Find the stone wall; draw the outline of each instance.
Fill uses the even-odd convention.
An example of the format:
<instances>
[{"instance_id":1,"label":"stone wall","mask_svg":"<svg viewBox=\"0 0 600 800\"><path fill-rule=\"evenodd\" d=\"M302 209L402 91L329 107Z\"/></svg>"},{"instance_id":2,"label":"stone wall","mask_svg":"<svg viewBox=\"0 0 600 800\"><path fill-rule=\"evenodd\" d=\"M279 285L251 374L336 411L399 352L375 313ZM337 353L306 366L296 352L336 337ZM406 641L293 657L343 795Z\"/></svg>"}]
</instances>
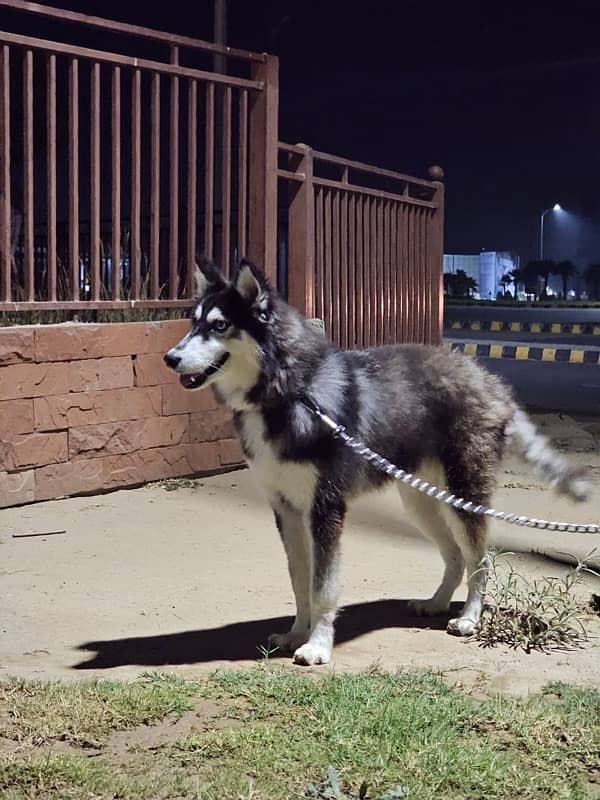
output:
<instances>
[{"instance_id":1,"label":"stone wall","mask_svg":"<svg viewBox=\"0 0 600 800\"><path fill-rule=\"evenodd\" d=\"M164 352L183 336L189 325L185 319L158 323L78 324L0 328L0 507L135 485L164 478L211 472L239 465L243 460L228 411L218 406L211 390L188 392L180 387L177 376L166 368L162 359Z\"/></svg>"}]
</instances>

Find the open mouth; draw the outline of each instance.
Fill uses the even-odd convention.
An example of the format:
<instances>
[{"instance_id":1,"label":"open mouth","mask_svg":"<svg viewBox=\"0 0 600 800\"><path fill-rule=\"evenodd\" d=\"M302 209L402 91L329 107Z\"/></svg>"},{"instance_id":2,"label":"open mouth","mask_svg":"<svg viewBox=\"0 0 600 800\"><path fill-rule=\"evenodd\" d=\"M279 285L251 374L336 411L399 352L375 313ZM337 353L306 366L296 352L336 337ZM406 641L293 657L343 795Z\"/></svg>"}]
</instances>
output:
<instances>
[{"instance_id":1,"label":"open mouth","mask_svg":"<svg viewBox=\"0 0 600 800\"><path fill-rule=\"evenodd\" d=\"M229 353L225 353L218 361L208 367L204 372L200 373L181 374L179 377L181 385L186 389L195 389L199 388L205 383L208 378L217 372L222 368L229 358Z\"/></svg>"}]
</instances>

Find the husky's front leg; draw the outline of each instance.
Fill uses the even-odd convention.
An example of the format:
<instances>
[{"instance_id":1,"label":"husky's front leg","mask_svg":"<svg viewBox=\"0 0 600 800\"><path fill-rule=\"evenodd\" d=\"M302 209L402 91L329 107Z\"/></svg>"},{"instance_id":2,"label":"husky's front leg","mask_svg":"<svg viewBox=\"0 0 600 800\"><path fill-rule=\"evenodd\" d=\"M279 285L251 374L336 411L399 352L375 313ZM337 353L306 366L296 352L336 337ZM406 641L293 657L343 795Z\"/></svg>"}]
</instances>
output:
<instances>
[{"instance_id":1,"label":"husky's front leg","mask_svg":"<svg viewBox=\"0 0 600 800\"><path fill-rule=\"evenodd\" d=\"M282 634L272 634L269 638L269 646L283 652L292 652L308 641L311 624L311 574L312 558L310 532L305 523L303 514L280 497L272 502L276 523L287 555L289 572L296 602L296 618L289 632Z\"/></svg>"},{"instance_id":2,"label":"husky's front leg","mask_svg":"<svg viewBox=\"0 0 600 800\"><path fill-rule=\"evenodd\" d=\"M325 664L330 661L334 638L334 625L338 604L339 545L345 513L345 505L343 499L329 487L324 488L320 487L316 492L311 518L313 556L312 561L311 628L309 641L294 652L295 663L306 665Z\"/></svg>"}]
</instances>

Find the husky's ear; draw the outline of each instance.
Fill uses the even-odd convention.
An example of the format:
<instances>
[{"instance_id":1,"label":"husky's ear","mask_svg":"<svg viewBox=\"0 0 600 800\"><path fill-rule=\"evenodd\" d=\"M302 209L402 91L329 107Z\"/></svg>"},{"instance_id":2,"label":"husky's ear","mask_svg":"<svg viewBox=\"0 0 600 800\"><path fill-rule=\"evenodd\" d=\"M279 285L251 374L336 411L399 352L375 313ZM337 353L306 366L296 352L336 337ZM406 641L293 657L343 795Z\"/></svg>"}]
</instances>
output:
<instances>
[{"instance_id":1,"label":"husky's ear","mask_svg":"<svg viewBox=\"0 0 600 800\"><path fill-rule=\"evenodd\" d=\"M263 295L269 291L269 285L264 275L258 268L248 261L242 259L234 282L234 286L238 292L249 304L253 304Z\"/></svg>"},{"instance_id":2,"label":"husky's ear","mask_svg":"<svg viewBox=\"0 0 600 800\"><path fill-rule=\"evenodd\" d=\"M208 259L202 258L197 263L195 267L194 274L195 291L196 297L202 297L209 287L216 288L223 288L226 284L225 280L216 265Z\"/></svg>"}]
</instances>

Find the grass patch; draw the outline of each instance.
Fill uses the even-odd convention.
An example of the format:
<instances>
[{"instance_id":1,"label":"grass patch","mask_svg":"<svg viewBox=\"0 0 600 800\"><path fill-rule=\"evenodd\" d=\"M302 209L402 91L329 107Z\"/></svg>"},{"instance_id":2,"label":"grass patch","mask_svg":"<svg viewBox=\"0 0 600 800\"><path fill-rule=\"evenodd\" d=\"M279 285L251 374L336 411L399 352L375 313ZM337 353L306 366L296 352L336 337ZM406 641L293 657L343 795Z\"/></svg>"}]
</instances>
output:
<instances>
[{"instance_id":1,"label":"grass patch","mask_svg":"<svg viewBox=\"0 0 600 800\"><path fill-rule=\"evenodd\" d=\"M0 788L3 800L25 800L25 798L36 798L40 800L59 798L66 800L79 800L83 798L116 797L121 789L120 782L106 767L93 763L83 756L58 755L44 758L32 758L20 759L12 757L0 761Z\"/></svg>"},{"instance_id":2,"label":"grass patch","mask_svg":"<svg viewBox=\"0 0 600 800\"><path fill-rule=\"evenodd\" d=\"M146 751L135 748L116 756L108 748L89 760L78 755L48 755L40 746L6 757L0 769L0 795L11 800L44 800L48 798L186 798L197 800L288 800L308 797L337 800L411 798L415 800L497 800L518 797L522 800L588 800L600 797L598 754L600 747L600 692L555 684L539 695L525 700L498 697L480 703L451 689L434 675L417 673L386 674L374 671L357 675L310 675L264 664L249 672L222 671L198 685L156 678L159 691L166 687L176 709L186 706L195 693L223 707L223 719ZM72 731L78 727L81 686L63 685L62 725ZM49 702L39 688L53 695L55 684L9 683L22 694L28 685L37 687L29 700L41 707L46 721ZM119 706L127 710L114 716L116 727L132 724L134 717L128 700ZM227 726L227 716L237 716L236 725ZM148 679L139 685L149 691L153 683ZM137 684L121 687L126 696ZM0 707L6 712L6 694ZM29 705L29 719L36 715Z\"/></svg>"},{"instance_id":3,"label":"grass patch","mask_svg":"<svg viewBox=\"0 0 600 800\"><path fill-rule=\"evenodd\" d=\"M170 714L181 714L190 707L190 697L196 692L197 686L174 675L150 674L132 683L105 680L85 681L72 684L24 681L15 679L0 683L0 737L37 745L47 744L54 741L64 741L84 747L98 747L112 731L154 722Z\"/></svg>"},{"instance_id":4,"label":"grass patch","mask_svg":"<svg viewBox=\"0 0 600 800\"><path fill-rule=\"evenodd\" d=\"M543 576L538 578L530 579L516 571L508 557L513 554L492 553L490 572L481 624L476 636L481 645L487 647L503 644L529 653L533 650L547 651L582 646L588 641L585 622L588 613L578 602L573 592L574 587L580 583L586 573L597 574L583 561L560 578Z\"/></svg>"}]
</instances>

